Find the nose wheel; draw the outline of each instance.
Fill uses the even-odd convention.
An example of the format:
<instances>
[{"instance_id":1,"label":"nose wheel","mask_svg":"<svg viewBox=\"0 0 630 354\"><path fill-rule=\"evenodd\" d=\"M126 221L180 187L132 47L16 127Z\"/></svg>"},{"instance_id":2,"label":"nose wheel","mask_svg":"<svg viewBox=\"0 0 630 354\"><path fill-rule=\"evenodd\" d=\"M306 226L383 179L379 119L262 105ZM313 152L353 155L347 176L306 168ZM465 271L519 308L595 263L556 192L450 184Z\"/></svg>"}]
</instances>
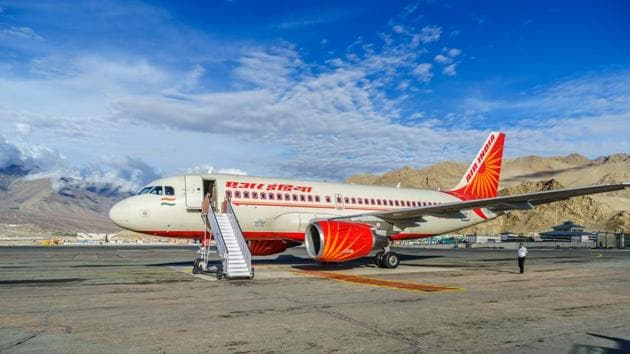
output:
<instances>
[{"instance_id":1,"label":"nose wheel","mask_svg":"<svg viewBox=\"0 0 630 354\"><path fill-rule=\"evenodd\" d=\"M399 259L397 254L393 252L380 251L376 254L375 259L375 263L377 267L382 268L394 269L394 268L398 267L399 263Z\"/></svg>"}]
</instances>

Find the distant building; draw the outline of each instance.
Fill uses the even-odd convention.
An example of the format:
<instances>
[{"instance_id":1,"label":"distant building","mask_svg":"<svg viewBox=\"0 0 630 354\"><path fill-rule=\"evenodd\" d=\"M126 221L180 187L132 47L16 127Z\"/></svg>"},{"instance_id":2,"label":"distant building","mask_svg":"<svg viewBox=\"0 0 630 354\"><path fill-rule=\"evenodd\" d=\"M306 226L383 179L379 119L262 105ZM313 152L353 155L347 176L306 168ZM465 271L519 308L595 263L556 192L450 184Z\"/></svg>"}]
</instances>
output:
<instances>
[{"instance_id":1,"label":"distant building","mask_svg":"<svg viewBox=\"0 0 630 354\"><path fill-rule=\"evenodd\" d=\"M501 241L504 242L524 242L529 241L528 237L522 236L518 236L520 235L510 232L502 232L501 234L500 232Z\"/></svg>"},{"instance_id":2,"label":"distant building","mask_svg":"<svg viewBox=\"0 0 630 354\"><path fill-rule=\"evenodd\" d=\"M575 223L571 221L564 221L562 224L552 227L553 231L541 232L540 235L543 241L574 241L572 240L580 241L586 238L587 241L592 238L597 236L593 233L584 231L584 227Z\"/></svg>"},{"instance_id":3,"label":"distant building","mask_svg":"<svg viewBox=\"0 0 630 354\"><path fill-rule=\"evenodd\" d=\"M466 235L465 240L466 243L474 244L493 243L500 243L501 241L501 236L495 235Z\"/></svg>"}]
</instances>

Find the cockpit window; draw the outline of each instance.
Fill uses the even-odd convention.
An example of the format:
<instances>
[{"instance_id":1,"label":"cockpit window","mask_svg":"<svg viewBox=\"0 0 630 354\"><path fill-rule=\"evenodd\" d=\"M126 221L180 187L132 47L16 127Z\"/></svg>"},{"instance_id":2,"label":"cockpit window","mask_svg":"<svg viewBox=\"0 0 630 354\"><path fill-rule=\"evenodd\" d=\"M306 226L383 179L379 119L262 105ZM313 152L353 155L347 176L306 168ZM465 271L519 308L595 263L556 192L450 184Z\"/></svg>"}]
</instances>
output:
<instances>
[{"instance_id":1,"label":"cockpit window","mask_svg":"<svg viewBox=\"0 0 630 354\"><path fill-rule=\"evenodd\" d=\"M165 186L164 189L164 194L167 195L171 195L169 196L175 195L175 192L173 187L171 186Z\"/></svg>"},{"instance_id":2,"label":"cockpit window","mask_svg":"<svg viewBox=\"0 0 630 354\"><path fill-rule=\"evenodd\" d=\"M145 194L149 192L153 187L152 186L148 186L143 188L136 194L138 195Z\"/></svg>"},{"instance_id":3,"label":"cockpit window","mask_svg":"<svg viewBox=\"0 0 630 354\"><path fill-rule=\"evenodd\" d=\"M161 195L163 194L163 187L161 186L156 186L151 189L150 194Z\"/></svg>"}]
</instances>

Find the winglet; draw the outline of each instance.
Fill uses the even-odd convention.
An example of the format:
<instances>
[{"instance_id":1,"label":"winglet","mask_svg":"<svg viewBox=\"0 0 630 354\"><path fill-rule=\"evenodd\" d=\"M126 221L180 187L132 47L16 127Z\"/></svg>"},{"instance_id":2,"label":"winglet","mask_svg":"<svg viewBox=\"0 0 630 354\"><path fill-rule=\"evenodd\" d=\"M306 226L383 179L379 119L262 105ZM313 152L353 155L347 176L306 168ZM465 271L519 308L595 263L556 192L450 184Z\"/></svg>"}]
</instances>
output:
<instances>
[{"instance_id":1,"label":"winglet","mask_svg":"<svg viewBox=\"0 0 630 354\"><path fill-rule=\"evenodd\" d=\"M496 197L497 195L502 159L505 134L501 132L492 132L482 146L479 152L458 184L451 190L447 192L463 200L479 199Z\"/></svg>"}]
</instances>

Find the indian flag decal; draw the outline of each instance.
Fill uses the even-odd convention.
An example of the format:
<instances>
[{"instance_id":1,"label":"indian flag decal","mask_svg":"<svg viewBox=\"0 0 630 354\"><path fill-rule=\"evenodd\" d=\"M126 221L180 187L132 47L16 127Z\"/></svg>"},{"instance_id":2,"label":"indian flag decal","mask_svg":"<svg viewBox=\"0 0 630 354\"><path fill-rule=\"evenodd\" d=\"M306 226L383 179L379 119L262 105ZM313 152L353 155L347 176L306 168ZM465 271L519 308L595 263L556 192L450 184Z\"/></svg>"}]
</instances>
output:
<instances>
[{"instance_id":1,"label":"indian flag decal","mask_svg":"<svg viewBox=\"0 0 630 354\"><path fill-rule=\"evenodd\" d=\"M161 199L161 206L174 206L176 205L175 200L176 202L176 198L174 197L164 197L162 198Z\"/></svg>"}]
</instances>

